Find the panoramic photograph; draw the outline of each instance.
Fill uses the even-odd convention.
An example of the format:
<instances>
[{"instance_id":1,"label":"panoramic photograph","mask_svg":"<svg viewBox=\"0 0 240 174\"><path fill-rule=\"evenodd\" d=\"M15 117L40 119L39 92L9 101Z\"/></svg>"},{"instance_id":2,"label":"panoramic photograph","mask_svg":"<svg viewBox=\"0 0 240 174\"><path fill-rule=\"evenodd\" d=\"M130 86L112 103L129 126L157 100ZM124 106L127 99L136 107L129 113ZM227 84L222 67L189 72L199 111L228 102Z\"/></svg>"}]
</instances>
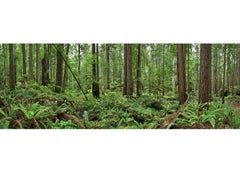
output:
<instances>
[{"instance_id":1,"label":"panoramic photograph","mask_svg":"<svg viewBox=\"0 0 240 174\"><path fill-rule=\"evenodd\" d=\"M59 44L19 43L17 44L0 44L0 129L7 129L236 129L240 128L240 44L199 44L195 43L181 44L149 43L144 44L130 43L115 44L111 43L65 43Z\"/></svg>"}]
</instances>

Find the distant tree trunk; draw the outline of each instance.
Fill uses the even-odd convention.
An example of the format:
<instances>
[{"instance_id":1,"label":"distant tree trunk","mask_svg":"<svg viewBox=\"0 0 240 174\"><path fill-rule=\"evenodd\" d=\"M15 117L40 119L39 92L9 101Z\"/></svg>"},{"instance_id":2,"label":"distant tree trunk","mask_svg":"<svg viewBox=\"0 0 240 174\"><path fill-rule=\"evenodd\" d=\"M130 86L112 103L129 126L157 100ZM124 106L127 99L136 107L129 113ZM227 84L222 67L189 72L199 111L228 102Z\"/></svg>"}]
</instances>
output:
<instances>
[{"instance_id":1,"label":"distant tree trunk","mask_svg":"<svg viewBox=\"0 0 240 174\"><path fill-rule=\"evenodd\" d=\"M48 64L49 60L48 48L47 50L48 45L46 44L44 44L44 56L42 60L42 85L46 86L48 85L50 80L49 79L49 62Z\"/></svg>"},{"instance_id":2,"label":"distant tree trunk","mask_svg":"<svg viewBox=\"0 0 240 174\"><path fill-rule=\"evenodd\" d=\"M137 93L137 96L141 96L141 44L138 44L137 55L137 83L136 87L137 85L137 91L136 89Z\"/></svg>"},{"instance_id":3,"label":"distant tree trunk","mask_svg":"<svg viewBox=\"0 0 240 174\"><path fill-rule=\"evenodd\" d=\"M223 74L222 89L222 104L226 103L225 102L225 94L224 96L225 92L225 83L226 69L226 52L227 46L225 43L224 48L224 61L223 70Z\"/></svg>"},{"instance_id":4,"label":"distant tree trunk","mask_svg":"<svg viewBox=\"0 0 240 174\"><path fill-rule=\"evenodd\" d=\"M40 56L39 58L40 50L40 44L36 44L36 81L40 84L41 83L40 80Z\"/></svg>"},{"instance_id":5,"label":"distant tree trunk","mask_svg":"<svg viewBox=\"0 0 240 174\"><path fill-rule=\"evenodd\" d=\"M93 78L92 85L92 93L93 97L98 98L100 97L99 86L98 82L97 81L97 66L99 65L96 65L97 59L95 44L92 44L92 80Z\"/></svg>"},{"instance_id":6,"label":"distant tree trunk","mask_svg":"<svg viewBox=\"0 0 240 174\"><path fill-rule=\"evenodd\" d=\"M164 77L165 79L164 72L165 74L164 66L165 68L165 63L164 50L165 47L163 43L162 45L162 54L163 58L162 67L162 96L164 96L165 92L165 88L164 84L165 80Z\"/></svg>"},{"instance_id":7,"label":"distant tree trunk","mask_svg":"<svg viewBox=\"0 0 240 174\"><path fill-rule=\"evenodd\" d=\"M121 44L119 44L119 54L118 52L120 60L118 61L120 62L119 65L119 79L121 80L119 80L121 87L122 85L123 78L122 75L123 77L122 71L123 67L122 69L123 65L122 58L122 53Z\"/></svg>"},{"instance_id":8,"label":"distant tree trunk","mask_svg":"<svg viewBox=\"0 0 240 174\"><path fill-rule=\"evenodd\" d=\"M29 80L34 80L33 67L33 57L32 48L32 44L29 44Z\"/></svg>"},{"instance_id":9,"label":"distant tree trunk","mask_svg":"<svg viewBox=\"0 0 240 174\"><path fill-rule=\"evenodd\" d=\"M218 76L219 78L218 73L219 75L218 69L219 71L219 67L218 63L219 65L218 60L218 45L215 45L214 58L215 61L214 66L214 80L215 78L214 83L214 92L217 96L219 88L218 84L219 86L219 81Z\"/></svg>"},{"instance_id":10,"label":"distant tree trunk","mask_svg":"<svg viewBox=\"0 0 240 174\"><path fill-rule=\"evenodd\" d=\"M63 89L65 89L67 87L68 83L67 84L68 78L68 68L66 64L65 63L64 70L64 74L63 85ZM68 62L68 57L70 46L70 44L67 44L66 49L66 54L67 56L66 57Z\"/></svg>"},{"instance_id":11,"label":"distant tree trunk","mask_svg":"<svg viewBox=\"0 0 240 174\"><path fill-rule=\"evenodd\" d=\"M62 56L61 51L63 51L63 44L58 44L57 47L57 62L56 77L56 86L55 91L59 93L60 92L61 92L62 85L63 69L63 60Z\"/></svg>"},{"instance_id":12,"label":"distant tree trunk","mask_svg":"<svg viewBox=\"0 0 240 174\"><path fill-rule=\"evenodd\" d=\"M178 56L177 63L178 79L178 86L179 102L180 104L184 104L187 99L186 88L186 83L185 66L185 49L183 44L177 44L177 58Z\"/></svg>"},{"instance_id":13,"label":"distant tree trunk","mask_svg":"<svg viewBox=\"0 0 240 174\"><path fill-rule=\"evenodd\" d=\"M2 82L2 86L5 86L6 84L6 78L7 74L6 69L6 57L5 44L2 44L2 49L3 63L3 68L2 73L3 77Z\"/></svg>"},{"instance_id":14,"label":"distant tree trunk","mask_svg":"<svg viewBox=\"0 0 240 174\"><path fill-rule=\"evenodd\" d=\"M123 95L127 95L125 96L130 97L133 95L133 86L132 69L132 47L131 49L132 45L130 44L124 44L124 88Z\"/></svg>"},{"instance_id":15,"label":"distant tree trunk","mask_svg":"<svg viewBox=\"0 0 240 174\"><path fill-rule=\"evenodd\" d=\"M193 45L189 44L187 46L187 61L188 59L187 64L187 90L189 94L192 90L190 79L190 52L192 48L192 46Z\"/></svg>"},{"instance_id":16,"label":"distant tree trunk","mask_svg":"<svg viewBox=\"0 0 240 174\"><path fill-rule=\"evenodd\" d=\"M211 44L201 44L200 57L200 75L199 92L199 103L205 103L211 100L211 64Z\"/></svg>"},{"instance_id":17,"label":"distant tree trunk","mask_svg":"<svg viewBox=\"0 0 240 174\"><path fill-rule=\"evenodd\" d=\"M26 66L26 57L25 44L21 44L22 52L22 59L23 73L23 81L25 82L27 77Z\"/></svg>"},{"instance_id":18,"label":"distant tree trunk","mask_svg":"<svg viewBox=\"0 0 240 174\"><path fill-rule=\"evenodd\" d=\"M110 81L110 70L109 66L110 68L109 61L109 46L110 48L109 44L106 44L106 61L105 72L106 76L105 83L105 89L109 89L110 87L109 83Z\"/></svg>"},{"instance_id":19,"label":"distant tree trunk","mask_svg":"<svg viewBox=\"0 0 240 174\"><path fill-rule=\"evenodd\" d=\"M9 44L9 85L11 90L14 90L16 85L16 68L14 50L14 46L13 44Z\"/></svg>"},{"instance_id":20,"label":"distant tree trunk","mask_svg":"<svg viewBox=\"0 0 240 174\"><path fill-rule=\"evenodd\" d=\"M81 45L80 44L76 44L78 45L78 74L80 74L80 70L81 60Z\"/></svg>"},{"instance_id":21,"label":"distant tree trunk","mask_svg":"<svg viewBox=\"0 0 240 174\"><path fill-rule=\"evenodd\" d=\"M98 87L98 91L99 89L99 46L100 45L96 44L96 76Z\"/></svg>"},{"instance_id":22,"label":"distant tree trunk","mask_svg":"<svg viewBox=\"0 0 240 174\"><path fill-rule=\"evenodd\" d=\"M172 89L175 94L175 90L176 82L175 75L176 69L175 71L176 67L176 62L175 57L173 57L172 64Z\"/></svg>"},{"instance_id":23,"label":"distant tree trunk","mask_svg":"<svg viewBox=\"0 0 240 174\"><path fill-rule=\"evenodd\" d=\"M54 71L53 70L54 64L52 59L52 55L51 52L52 54L52 49L51 44L47 44L46 47L46 51L47 49L46 56L48 57L47 61L48 59L49 69L48 67L49 73L49 79L53 81L54 76L53 73Z\"/></svg>"}]
</instances>

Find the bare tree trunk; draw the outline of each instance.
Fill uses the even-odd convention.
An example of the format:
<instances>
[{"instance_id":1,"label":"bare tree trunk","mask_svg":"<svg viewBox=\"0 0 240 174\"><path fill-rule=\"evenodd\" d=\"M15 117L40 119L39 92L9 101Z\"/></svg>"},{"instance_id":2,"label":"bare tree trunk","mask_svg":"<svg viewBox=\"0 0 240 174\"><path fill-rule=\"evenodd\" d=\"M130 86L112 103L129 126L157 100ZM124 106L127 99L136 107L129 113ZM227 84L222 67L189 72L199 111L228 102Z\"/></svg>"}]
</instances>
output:
<instances>
[{"instance_id":1,"label":"bare tree trunk","mask_svg":"<svg viewBox=\"0 0 240 174\"><path fill-rule=\"evenodd\" d=\"M22 64L23 68L23 81L25 82L27 78L26 65L26 55L25 44L21 44L22 50L22 62L23 66Z\"/></svg>"},{"instance_id":2,"label":"bare tree trunk","mask_svg":"<svg viewBox=\"0 0 240 174\"><path fill-rule=\"evenodd\" d=\"M63 85L63 89L65 89L67 87L68 83L67 84L68 78L68 68L66 64L65 63L64 70L64 74ZM70 44L67 44L66 49L66 54L67 58L66 56L67 60L65 61L68 61L68 57L70 46Z\"/></svg>"},{"instance_id":3,"label":"bare tree trunk","mask_svg":"<svg viewBox=\"0 0 240 174\"><path fill-rule=\"evenodd\" d=\"M52 49L51 44L47 44L46 50L49 51L45 54L47 54L49 64L48 62L49 66L49 68L48 68L50 72L49 75L49 79L53 81L54 76L53 73L54 72L53 69L54 65L53 61L51 57L52 53L51 55Z\"/></svg>"},{"instance_id":4,"label":"bare tree trunk","mask_svg":"<svg viewBox=\"0 0 240 174\"><path fill-rule=\"evenodd\" d=\"M165 92L165 87L164 85L165 79L164 80L165 76L164 77L165 70L164 69L165 65L164 67L165 63L164 50L165 47L163 43L162 48L162 54L163 58L162 71L162 96L164 96Z\"/></svg>"},{"instance_id":5,"label":"bare tree trunk","mask_svg":"<svg viewBox=\"0 0 240 174\"><path fill-rule=\"evenodd\" d=\"M32 48L32 44L29 44L29 80L34 80L33 67L33 57Z\"/></svg>"},{"instance_id":6,"label":"bare tree trunk","mask_svg":"<svg viewBox=\"0 0 240 174\"><path fill-rule=\"evenodd\" d=\"M3 68L2 72L3 76L2 82L2 86L5 86L6 85L6 81L7 77L5 76L7 76L6 67L6 57L5 44L2 44L2 48L3 62Z\"/></svg>"},{"instance_id":7,"label":"bare tree trunk","mask_svg":"<svg viewBox=\"0 0 240 174\"><path fill-rule=\"evenodd\" d=\"M226 103L225 102L225 94L224 96L225 90L225 83L226 69L226 51L227 47L226 49L227 45L225 43L224 48L224 60L223 71L223 75L222 90L222 104Z\"/></svg>"},{"instance_id":8,"label":"bare tree trunk","mask_svg":"<svg viewBox=\"0 0 240 174\"><path fill-rule=\"evenodd\" d=\"M127 96L127 97L131 97L133 94L133 86L132 69L132 45L130 44L125 44L124 53L125 60L124 65L124 71L125 69L124 76L125 74L124 79L124 89L125 89L123 94Z\"/></svg>"},{"instance_id":9,"label":"bare tree trunk","mask_svg":"<svg viewBox=\"0 0 240 174\"><path fill-rule=\"evenodd\" d=\"M42 60L42 85L46 86L48 85L50 80L49 79L49 62L48 64L49 60L49 56L48 51L50 51L46 48L49 48L47 44L44 44L44 56Z\"/></svg>"},{"instance_id":10,"label":"bare tree trunk","mask_svg":"<svg viewBox=\"0 0 240 174\"><path fill-rule=\"evenodd\" d=\"M214 92L217 96L219 88L218 84L219 86L219 81L218 76L219 78L218 73L219 75L218 69L219 71L218 60L218 45L215 45L214 57L215 61L214 66L214 80L215 78L214 83Z\"/></svg>"},{"instance_id":11,"label":"bare tree trunk","mask_svg":"<svg viewBox=\"0 0 240 174\"><path fill-rule=\"evenodd\" d=\"M110 84L110 67L109 63L110 65L109 60L109 56L110 58L109 53L109 49L110 45L108 44L106 44L106 61L105 72L106 76L104 77L106 77L105 82L105 89L109 89L110 87L109 82Z\"/></svg>"},{"instance_id":12,"label":"bare tree trunk","mask_svg":"<svg viewBox=\"0 0 240 174\"><path fill-rule=\"evenodd\" d=\"M16 68L15 59L14 46L13 44L9 44L9 85L11 90L14 90L16 85Z\"/></svg>"},{"instance_id":13,"label":"bare tree trunk","mask_svg":"<svg viewBox=\"0 0 240 174\"><path fill-rule=\"evenodd\" d=\"M210 101L211 93L211 44L201 44L200 59L200 75L199 92L199 103L205 103L209 101Z\"/></svg>"},{"instance_id":14,"label":"bare tree trunk","mask_svg":"<svg viewBox=\"0 0 240 174\"><path fill-rule=\"evenodd\" d=\"M39 58L40 50L40 44L36 44L36 81L40 84L41 83L40 80L40 56Z\"/></svg>"},{"instance_id":15,"label":"bare tree trunk","mask_svg":"<svg viewBox=\"0 0 240 174\"><path fill-rule=\"evenodd\" d=\"M56 78L56 86L55 91L59 93L60 91L61 93L62 84L63 68L63 60L61 52L63 49L63 44L58 44L57 47L57 63Z\"/></svg>"},{"instance_id":16,"label":"bare tree trunk","mask_svg":"<svg viewBox=\"0 0 240 174\"><path fill-rule=\"evenodd\" d=\"M177 44L177 48L178 52L177 57L178 55L177 63L178 79L178 90L179 98L179 102L181 105L184 104L187 99L186 88L186 83L185 66L185 49L183 44Z\"/></svg>"},{"instance_id":17,"label":"bare tree trunk","mask_svg":"<svg viewBox=\"0 0 240 174\"><path fill-rule=\"evenodd\" d=\"M78 74L80 74L81 58L81 45L80 44L76 44L78 45Z\"/></svg>"},{"instance_id":18,"label":"bare tree trunk","mask_svg":"<svg viewBox=\"0 0 240 174\"><path fill-rule=\"evenodd\" d=\"M99 89L99 85L97 81L97 64L96 66L97 58L95 44L92 44L92 81L93 79L92 84L92 91L93 97L98 98L100 97Z\"/></svg>"},{"instance_id":19,"label":"bare tree trunk","mask_svg":"<svg viewBox=\"0 0 240 174\"><path fill-rule=\"evenodd\" d=\"M141 44L138 44L138 48L137 52L138 50L137 55L137 91L136 89L137 93L137 96L141 96Z\"/></svg>"}]
</instances>

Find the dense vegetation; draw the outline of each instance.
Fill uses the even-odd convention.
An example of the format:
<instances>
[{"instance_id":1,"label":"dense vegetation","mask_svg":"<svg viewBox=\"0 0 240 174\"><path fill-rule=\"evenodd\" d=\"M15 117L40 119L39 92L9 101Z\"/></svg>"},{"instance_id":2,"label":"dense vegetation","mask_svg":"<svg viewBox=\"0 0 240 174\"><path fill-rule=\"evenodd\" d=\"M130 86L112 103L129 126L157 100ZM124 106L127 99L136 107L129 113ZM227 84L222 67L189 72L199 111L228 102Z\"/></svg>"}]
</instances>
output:
<instances>
[{"instance_id":1,"label":"dense vegetation","mask_svg":"<svg viewBox=\"0 0 240 174\"><path fill-rule=\"evenodd\" d=\"M110 128L143 129L172 128L240 128L240 122L239 115L240 107L239 103L240 99L240 46L235 44L119 44L1 44L0 49L0 128L53 129L71 128L84 129L106 129Z\"/></svg>"}]
</instances>

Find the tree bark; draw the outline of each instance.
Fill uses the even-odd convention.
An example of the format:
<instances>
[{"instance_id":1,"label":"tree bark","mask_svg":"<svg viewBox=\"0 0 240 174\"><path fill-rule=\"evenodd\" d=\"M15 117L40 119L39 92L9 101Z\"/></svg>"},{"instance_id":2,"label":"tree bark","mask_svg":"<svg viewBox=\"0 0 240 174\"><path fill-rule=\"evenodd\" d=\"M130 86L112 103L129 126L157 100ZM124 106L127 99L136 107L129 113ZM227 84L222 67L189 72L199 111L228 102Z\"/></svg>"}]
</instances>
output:
<instances>
[{"instance_id":1,"label":"tree bark","mask_svg":"<svg viewBox=\"0 0 240 174\"><path fill-rule=\"evenodd\" d=\"M61 52L63 49L63 44L58 44L57 47L58 47L57 50L57 62L56 77L56 86L55 91L59 93L60 92L61 92L62 85L63 69L63 60Z\"/></svg>"},{"instance_id":2,"label":"tree bark","mask_svg":"<svg viewBox=\"0 0 240 174\"><path fill-rule=\"evenodd\" d=\"M225 92L225 80L226 76L225 78L226 74L226 52L227 46L225 43L224 48L224 61L223 70L223 74L222 89L222 104L226 103L225 102L225 94L224 96Z\"/></svg>"},{"instance_id":3,"label":"tree bark","mask_svg":"<svg viewBox=\"0 0 240 174\"><path fill-rule=\"evenodd\" d=\"M164 69L165 67L164 63L165 64L164 50L165 47L163 43L162 45L162 54L163 58L162 67L162 96L164 96L165 92L165 84L164 86L165 78L164 80L165 77L164 75L165 71Z\"/></svg>"},{"instance_id":4,"label":"tree bark","mask_svg":"<svg viewBox=\"0 0 240 174\"><path fill-rule=\"evenodd\" d=\"M36 44L36 81L40 84L41 83L40 80L40 56L39 58L40 50L40 44Z\"/></svg>"},{"instance_id":5,"label":"tree bark","mask_svg":"<svg viewBox=\"0 0 240 174\"><path fill-rule=\"evenodd\" d=\"M183 44L177 44L177 58L178 56L177 63L178 79L178 90L179 98L179 102L181 105L185 103L184 102L187 100L186 87L186 83L185 66L185 52L184 48L185 49Z\"/></svg>"},{"instance_id":6,"label":"tree bark","mask_svg":"<svg viewBox=\"0 0 240 174\"><path fill-rule=\"evenodd\" d=\"M11 90L14 90L16 85L16 68L14 50L14 46L13 44L9 44L9 85Z\"/></svg>"},{"instance_id":7,"label":"tree bark","mask_svg":"<svg viewBox=\"0 0 240 174\"><path fill-rule=\"evenodd\" d=\"M3 74L2 82L2 86L5 86L6 85L6 81L7 77L5 76L7 76L6 67L6 55L5 44L2 44L2 51L3 61L3 65L2 76Z\"/></svg>"},{"instance_id":8,"label":"tree bark","mask_svg":"<svg viewBox=\"0 0 240 174\"><path fill-rule=\"evenodd\" d=\"M65 63L64 70L64 74L63 85L63 89L65 89L67 87L68 83L67 84L68 78L68 69L66 64ZM66 54L67 58L66 56L68 62L68 57L70 46L70 44L67 44L66 49Z\"/></svg>"},{"instance_id":9,"label":"tree bark","mask_svg":"<svg viewBox=\"0 0 240 174\"><path fill-rule=\"evenodd\" d=\"M25 44L21 44L22 52L22 59L23 73L23 81L25 82L27 78L26 65L26 55Z\"/></svg>"},{"instance_id":10,"label":"tree bark","mask_svg":"<svg viewBox=\"0 0 240 174\"><path fill-rule=\"evenodd\" d=\"M33 67L33 57L32 48L32 44L29 44L29 80L34 80Z\"/></svg>"},{"instance_id":11,"label":"tree bark","mask_svg":"<svg viewBox=\"0 0 240 174\"><path fill-rule=\"evenodd\" d=\"M200 75L199 92L199 103L206 103L206 102L210 101L211 97L211 44L201 44L200 57Z\"/></svg>"},{"instance_id":12,"label":"tree bark","mask_svg":"<svg viewBox=\"0 0 240 174\"><path fill-rule=\"evenodd\" d=\"M81 61L81 44L77 44L78 46L78 75L80 75L80 71Z\"/></svg>"},{"instance_id":13,"label":"tree bark","mask_svg":"<svg viewBox=\"0 0 240 174\"><path fill-rule=\"evenodd\" d=\"M42 85L46 86L48 85L50 80L49 79L49 62L48 64L49 60L48 48L47 50L48 46L47 44L44 44L44 56L42 60Z\"/></svg>"},{"instance_id":14,"label":"tree bark","mask_svg":"<svg viewBox=\"0 0 240 174\"><path fill-rule=\"evenodd\" d=\"M137 95L138 97L141 96L141 44L138 44L138 47L137 52L138 50L137 55L137 88L136 92L137 90Z\"/></svg>"},{"instance_id":15,"label":"tree bark","mask_svg":"<svg viewBox=\"0 0 240 174\"><path fill-rule=\"evenodd\" d=\"M130 97L133 95L133 86L132 69L132 45L130 44L125 44L124 47L124 88L123 95L127 95L125 96Z\"/></svg>"},{"instance_id":16,"label":"tree bark","mask_svg":"<svg viewBox=\"0 0 240 174\"><path fill-rule=\"evenodd\" d=\"M110 45L108 44L106 44L106 61L105 72L106 76L105 83L105 89L109 89L110 87L109 82L110 84L110 72L109 57L110 57L109 54L109 49Z\"/></svg>"},{"instance_id":17,"label":"tree bark","mask_svg":"<svg viewBox=\"0 0 240 174\"><path fill-rule=\"evenodd\" d=\"M92 93L93 97L98 98L100 97L99 86L98 82L97 81L97 64L96 66L97 58L95 44L92 44Z\"/></svg>"}]
</instances>

